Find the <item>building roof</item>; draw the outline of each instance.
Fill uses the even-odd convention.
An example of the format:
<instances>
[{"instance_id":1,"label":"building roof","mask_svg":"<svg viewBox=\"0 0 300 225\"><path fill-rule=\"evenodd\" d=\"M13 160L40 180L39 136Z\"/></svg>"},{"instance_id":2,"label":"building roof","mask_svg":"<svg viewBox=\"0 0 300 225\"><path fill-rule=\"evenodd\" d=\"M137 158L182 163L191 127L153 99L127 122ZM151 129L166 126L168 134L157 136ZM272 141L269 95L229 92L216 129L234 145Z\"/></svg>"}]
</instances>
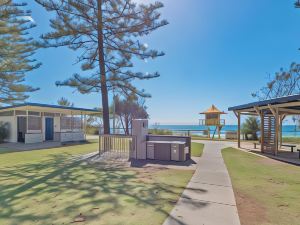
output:
<instances>
[{"instance_id":1,"label":"building roof","mask_svg":"<svg viewBox=\"0 0 300 225\"><path fill-rule=\"evenodd\" d=\"M55 105L46 104L36 103L32 103L26 102L28 103L17 104L12 106L0 107L0 111L6 111L14 109L23 110L41 111L44 112L60 113L64 113L81 114L97 114L102 113L99 111L94 109L90 109L74 107L65 106Z\"/></svg>"},{"instance_id":2,"label":"building roof","mask_svg":"<svg viewBox=\"0 0 300 225\"><path fill-rule=\"evenodd\" d=\"M226 113L221 111L214 105L213 104L210 108L203 112L199 113L200 114L226 114Z\"/></svg>"},{"instance_id":3,"label":"building roof","mask_svg":"<svg viewBox=\"0 0 300 225\"><path fill-rule=\"evenodd\" d=\"M273 105L271 106L278 105L284 106L281 104L290 103L286 108L291 109L295 109L299 110L300 108L298 103L300 102L300 96L299 94L297 95L292 95L283 97L275 98L267 100L258 101L246 104L236 106L228 108L229 111L234 111L250 109L256 107L266 107L269 105ZM292 104L293 103L295 104Z\"/></svg>"}]
</instances>

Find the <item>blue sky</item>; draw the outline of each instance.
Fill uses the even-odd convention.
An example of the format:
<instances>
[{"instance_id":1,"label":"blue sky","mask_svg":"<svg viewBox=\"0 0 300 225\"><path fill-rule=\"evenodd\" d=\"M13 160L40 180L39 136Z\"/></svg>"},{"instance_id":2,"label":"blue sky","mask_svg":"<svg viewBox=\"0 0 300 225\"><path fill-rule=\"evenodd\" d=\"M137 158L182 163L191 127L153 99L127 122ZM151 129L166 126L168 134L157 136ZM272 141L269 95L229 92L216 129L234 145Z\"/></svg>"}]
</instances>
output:
<instances>
[{"instance_id":1,"label":"blue sky","mask_svg":"<svg viewBox=\"0 0 300 225\"><path fill-rule=\"evenodd\" d=\"M266 83L268 75L278 71L281 67L288 68L291 63L300 61L300 9L294 9L294 0L277 1L268 0L187 0L182 1L162 0L165 6L162 12L163 17L169 21L169 25L156 31L143 40L152 48L165 51L166 55L153 61L136 63L136 70L147 72L160 71L160 78L149 81L138 82L137 85L153 95L146 102L151 119L151 123L157 122L161 124L197 124L199 117L198 112L203 111L213 103L222 110L226 111L228 107L254 101L251 94L262 87ZM73 65L76 58L76 53L66 48L58 48L56 49L41 49L36 56L43 64L41 68L29 74L27 82L34 86L41 87L40 91L33 93L29 101L35 102L55 104L58 98L65 96L77 106L92 108L101 105L100 95L81 95L66 87L55 87L55 81L66 79L79 70L79 66ZM33 12L33 18L38 26L33 30L34 37L49 30L49 21L50 15L41 7L30 1L29 5ZM226 117L228 124L236 124L236 117L230 112Z\"/></svg>"}]
</instances>

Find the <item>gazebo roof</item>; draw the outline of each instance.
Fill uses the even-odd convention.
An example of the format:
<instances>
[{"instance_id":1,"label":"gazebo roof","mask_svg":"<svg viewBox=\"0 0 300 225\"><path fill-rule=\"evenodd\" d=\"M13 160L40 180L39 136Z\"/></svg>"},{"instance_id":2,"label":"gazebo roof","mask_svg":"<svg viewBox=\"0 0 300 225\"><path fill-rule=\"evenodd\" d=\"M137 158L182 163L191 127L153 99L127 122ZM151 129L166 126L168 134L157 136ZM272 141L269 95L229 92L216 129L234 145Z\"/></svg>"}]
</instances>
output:
<instances>
[{"instance_id":1,"label":"gazebo roof","mask_svg":"<svg viewBox=\"0 0 300 225\"><path fill-rule=\"evenodd\" d=\"M213 104L210 108L203 112L199 113L200 114L227 114L225 112L221 111L214 105Z\"/></svg>"},{"instance_id":2,"label":"gazebo roof","mask_svg":"<svg viewBox=\"0 0 300 225\"><path fill-rule=\"evenodd\" d=\"M282 122L286 116L291 115L300 115L300 94L295 94L297 95L292 95L270 99L266 100L258 101L246 104L231 107L227 110L234 112L238 119L238 147L241 147L241 115L251 115L260 116L261 120L261 127L260 131L261 135L261 149L262 153L267 153L271 154L278 155L282 144Z\"/></svg>"},{"instance_id":3,"label":"gazebo roof","mask_svg":"<svg viewBox=\"0 0 300 225\"><path fill-rule=\"evenodd\" d=\"M258 111L262 110L266 113L272 113L272 109L273 109L277 108L280 112L282 114L289 115L299 115L300 113L300 96L298 93L297 95L293 95L281 97L265 100L250 103L237 106L231 107L227 110L232 111L234 111L244 113L252 113L257 114Z\"/></svg>"}]
</instances>

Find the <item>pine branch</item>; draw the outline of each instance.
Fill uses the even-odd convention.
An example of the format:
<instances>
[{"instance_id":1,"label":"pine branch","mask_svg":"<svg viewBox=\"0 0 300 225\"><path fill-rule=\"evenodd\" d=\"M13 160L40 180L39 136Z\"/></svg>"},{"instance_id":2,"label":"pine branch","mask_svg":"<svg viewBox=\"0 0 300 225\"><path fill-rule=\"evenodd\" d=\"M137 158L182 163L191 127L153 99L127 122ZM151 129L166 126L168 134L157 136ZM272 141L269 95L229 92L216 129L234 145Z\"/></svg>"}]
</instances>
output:
<instances>
[{"instance_id":1,"label":"pine branch","mask_svg":"<svg viewBox=\"0 0 300 225\"><path fill-rule=\"evenodd\" d=\"M0 93L0 98L2 103L13 104L17 102L26 100L30 96L26 93L37 91L39 89L24 84L27 73L40 67L42 63L38 63L36 59L32 58L39 47L33 38L29 37L29 30L36 26L23 17L27 16L31 16L31 10L26 10L22 9L28 5L25 3L16 3L13 1L0 1L0 86L1 84Z\"/></svg>"}]
</instances>

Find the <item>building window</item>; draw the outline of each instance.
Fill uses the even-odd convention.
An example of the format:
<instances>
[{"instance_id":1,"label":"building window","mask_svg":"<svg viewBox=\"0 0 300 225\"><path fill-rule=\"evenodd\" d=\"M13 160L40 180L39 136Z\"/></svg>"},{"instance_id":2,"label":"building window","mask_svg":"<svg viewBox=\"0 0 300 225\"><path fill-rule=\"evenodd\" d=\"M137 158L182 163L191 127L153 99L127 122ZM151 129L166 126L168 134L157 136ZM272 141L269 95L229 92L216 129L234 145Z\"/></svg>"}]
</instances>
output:
<instances>
[{"instance_id":1,"label":"building window","mask_svg":"<svg viewBox=\"0 0 300 225\"><path fill-rule=\"evenodd\" d=\"M22 110L24 111L18 110L16 110L16 115L21 115L26 116L27 115L26 111Z\"/></svg>"},{"instance_id":2,"label":"building window","mask_svg":"<svg viewBox=\"0 0 300 225\"><path fill-rule=\"evenodd\" d=\"M82 129L82 122L80 117L61 117L61 129L64 130L78 129Z\"/></svg>"},{"instance_id":3,"label":"building window","mask_svg":"<svg viewBox=\"0 0 300 225\"><path fill-rule=\"evenodd\" d=\"M77 117L73 117L73 129L81 129L82 127L82 123L81 118Z\"/></svg>"},{"instance_id":4,"label":"building window","mask_svg":"<svg viewBox=\"0 0 300 225\"><path fill-rule=\"evenodd\" d=\"M53 113L49 113L45 112L44 115L46 117L55 117L55 114Z\"/></svg>"},{"instance_id":5,"label":"building window","mask_svg":"<svg viewBox=\"0 0 300 225\"><path fill-rule=\"evenodd\" d=\"M71 130L71 119L73 118L69 117L61 117L61 129L64 130Z\"/></svg>"},{"instance_id":6,"label":"building window","mask_svg":"<svg viewBox=\"0 0 300 225\"><path fill-rule=\"evenodd\" d=\"M40 116L40 112L28 111L28 115L31 116Z\"/></svg>"},{"instance_id":7,"label":"building window","mask_svg":"<svg viewBox=\"0 0 300 225\"><path fill-rule=\"evenodd\" d=\"M12 111L3 111L5 112L0 112L0 116L13 116L14 114L14 112Z\"/></svg>"},{"instance_id":8,"label":"building window","mask_svg":"<svg viewBox=\"0 0 300 225\"><path fill-rule=\"evenodd\" d=\"M28 130L34 131L39 130L43 129L42 128L41 119L40 117L33 116L29 116L28 119Z\"/></svg>"},{"instance_id":9,"label":"building window","mask_svg":"<svg viewBox=\"0 0 300 225\"><path fill-rule=\"evenodd\" d=\"M207 114L206 118L209 119L218 119L219 117L219 115L217 114Z\"/></svg>"}]
</instances>

